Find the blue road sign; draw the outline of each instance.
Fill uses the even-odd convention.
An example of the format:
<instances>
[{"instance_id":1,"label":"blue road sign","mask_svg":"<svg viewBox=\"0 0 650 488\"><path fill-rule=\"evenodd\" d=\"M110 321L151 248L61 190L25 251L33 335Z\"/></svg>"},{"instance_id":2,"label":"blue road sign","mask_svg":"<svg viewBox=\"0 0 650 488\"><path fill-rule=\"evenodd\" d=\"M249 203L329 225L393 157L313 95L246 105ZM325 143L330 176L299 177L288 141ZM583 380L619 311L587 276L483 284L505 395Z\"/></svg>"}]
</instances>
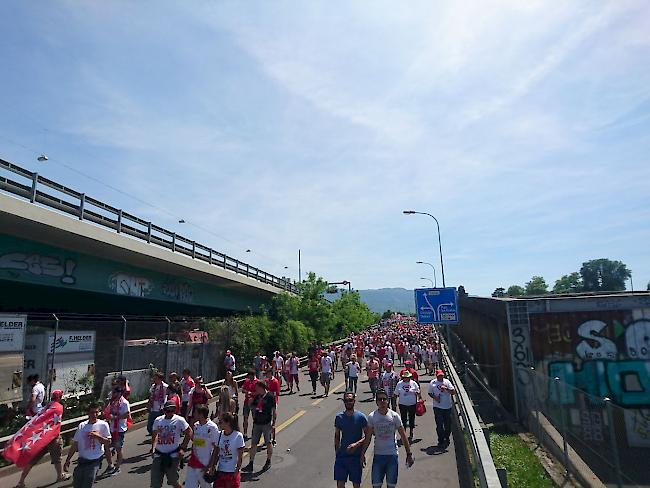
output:
<instances>
[{"instance_id":1,"label":"blue road sign","mask_svg":"<svg viewBox=\"0 0 650 488\"><path fill-rule=\"evenodd\" d=\"M459 324L456 288L447 288L437 288L415 289L415 300L418 322L426 324Z\"/></svg>"}]
</instances>

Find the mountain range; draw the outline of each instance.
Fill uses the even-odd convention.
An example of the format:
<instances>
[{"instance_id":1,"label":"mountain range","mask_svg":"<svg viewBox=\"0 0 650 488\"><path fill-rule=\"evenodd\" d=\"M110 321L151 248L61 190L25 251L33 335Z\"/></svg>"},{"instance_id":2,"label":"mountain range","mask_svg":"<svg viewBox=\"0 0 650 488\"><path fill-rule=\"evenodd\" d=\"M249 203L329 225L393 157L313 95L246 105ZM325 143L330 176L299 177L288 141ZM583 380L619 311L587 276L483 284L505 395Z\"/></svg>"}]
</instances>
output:
<instances>
[{"instance_id":1,"label":"mountain range","mask_svg":"<svg viewBox=\"0 0 650 488\"><path fill-rule=\"evenodd\" d=\"M388 310L405 313L415 313L414 291L402 288L382 288L378 289L354 290L359 292L361 300L375 313L382 313ZM340 291L337 293L327 295L329 300L335 300L339 295Z\"/></svg>"}]
</instances>

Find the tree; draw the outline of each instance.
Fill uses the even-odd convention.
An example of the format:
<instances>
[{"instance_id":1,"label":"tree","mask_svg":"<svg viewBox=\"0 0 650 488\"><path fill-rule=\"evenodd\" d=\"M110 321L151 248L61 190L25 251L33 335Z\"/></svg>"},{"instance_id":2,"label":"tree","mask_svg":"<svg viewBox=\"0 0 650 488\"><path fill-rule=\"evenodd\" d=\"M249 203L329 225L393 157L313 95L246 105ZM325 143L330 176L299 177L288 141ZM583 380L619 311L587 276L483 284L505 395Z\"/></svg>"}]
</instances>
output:
<instances>
[{"instance_id":1,"label":"tree","mask_svg":"<svg viewBox=\"0 0 650 488\"><path fill-rule=\"evenodd\" d=\"M501 287L497 287L492 294L492 297L502 297L506 296L506 292L505 288Z\"/></svg>"},{"instance_id":2,"label":"tree","mask_svg":"<svg viewBox=\"0 0 650 488\"><path fill-rule=\"evenodd\" d=\"M583 287L581 276L578 272L574 272L567 275L564 275L556 281L552 292L556 294L565 293L574 293L582 291Z\"/></svg>"},{"instance_id":3,"label":"tree","mask_svg":"<svg viewBox=\"0 0 650 488\"><path fill-rule=\"evenodd\" d=\"M388 309L382 314L381 319L389 319L392 317L393 313L390 309Z\"/></svg>"},{"instance_id":4,"label":"tree","mask_svg":"<svg viewBox=\"0 0 650 488\"><path fill-rule=\"evenodd\" d=\"M583 286L584 291L622 291L626 289L625 282L631 277L631 272L623 262L619 261L602 258L584 262L580 270L580 274L582 278Z\"/></svg>"},{"instance_id":5,"label":"tree","mask_svg":"<svg viewBox=\"0 0 650 488\"><path fill-rule=\"evenodd\" d=\"M526 283L525 288L525 295L542 295L548 293L548 286L545 281L543 277L539 276L533 276L530 281Z\"/></svg>"},{"instance_id":6,"label":"tree","mask_svg":"<svg viewBox=\"0 0 650 488\"><path fill-rule=\"evenodd\" d=\"M507 296L511 297L515 297L524 295L526 293L525 292L524 288L518 285L513 285L508 288L507 292Z\"/></svg>"},{"instance_id":7,"label":"tree","mask_svg":"<svg viewBox=\"0 0 650 488\"><path fill-rule=\"evenodd\" d=\"M648 282L647 286L647 290L650 291L650 282Z\"/></svg>"}]
</instances>

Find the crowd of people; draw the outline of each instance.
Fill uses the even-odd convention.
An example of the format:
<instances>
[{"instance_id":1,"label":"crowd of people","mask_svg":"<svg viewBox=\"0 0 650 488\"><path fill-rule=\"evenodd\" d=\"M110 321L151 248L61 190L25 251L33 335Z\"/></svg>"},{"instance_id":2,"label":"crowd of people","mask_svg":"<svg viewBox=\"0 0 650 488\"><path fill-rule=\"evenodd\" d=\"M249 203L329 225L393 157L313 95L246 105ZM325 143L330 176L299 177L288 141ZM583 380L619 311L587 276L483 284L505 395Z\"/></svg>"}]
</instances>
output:
<instances>
[{"instance_id":1,"label":"crowd of people","mask_svg":"<svg viewBox=\"0 0 650 488\"><path fill-rule=\"evenodd\" d=\"M453 387L440 368L439 341L434 328L416 324L412 319L387 321L359 334L353 334L342 344L325 346L314 343L310 346L305 366L310 378L312 395L316 397L320 383L323 398L329 396L331 382L339 370L345 377L344 410L335 417L335 451L334 476L338 487L343 487L348 479L355 487L360 485L366 450L375 437L371 484L379 488L385 479L388 487L396 486L398 473L398 449L400 445L406 450L407 466L414 464L410 446L414 434L416 413L424 402L423 391L432 399L439 448L444 450L449 444ZM186 369L180 374L155 372L149 392L146 432L151 436L151 488L161 488L165 480L169 486L181 488L181 473L186 461L184 488L223 488L240 486L242 472L253 472L257 448L248 449L249 462L243 466L245 443L248 439L256 447L262 439L267 453L261 473L271 468L273 449L277 444L275 427L281 392L290 395L300 391L301 359L295 351L284 354L277 350L268 358L260 352L254 357L252 366L241 383L236 382L237 364L234 354L228 349L223 360L225 378L214 394L201 377ZM78 462L73 474L73 488L90 488L98 476L115 476L121 474L122 454L126 432L132 423L129 399L131 388L125 376L119 376L114 380L110 394L102 408L96 403L89 404L87 420L79 424L65 462L61 466L60 438L48 448L59 480L67 479L71 460L78 452ZM366 401L376 401L377 409L367 416L355 408L360 378L366 374L371 397ZM44 390L36 378L29 407L34 414L42 407ZM421 374L435 376L426 387L422 383ZM22 488L32 463L23 473L17 488ZM104 459L108 465L101 475L97 474Z\"/></svg>"}]
</instances>

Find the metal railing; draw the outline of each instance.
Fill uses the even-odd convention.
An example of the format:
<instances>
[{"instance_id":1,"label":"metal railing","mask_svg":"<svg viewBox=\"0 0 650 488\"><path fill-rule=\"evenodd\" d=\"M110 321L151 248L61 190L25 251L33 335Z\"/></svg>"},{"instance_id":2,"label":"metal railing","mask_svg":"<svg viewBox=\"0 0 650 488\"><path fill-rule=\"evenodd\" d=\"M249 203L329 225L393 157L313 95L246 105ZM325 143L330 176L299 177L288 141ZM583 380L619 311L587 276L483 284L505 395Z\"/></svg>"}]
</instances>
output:
<instances>
[{"instance_id":1,"label":"metal railing","mask_svg":"<svg viewBox=\"0 0 650 488\"><path fill-rule=\"evenodd\" d=\"M21 177L24 181L16 181L0 174L0 190L63 213L137 239L235 273L290 292L297 293L297 287L287 279L278 277L197 242L156 225L148 221L86 195L0 158L0 168ZM52 194L51 190L58 192L59 196Z\"/></svg>"},{"instance_id":2,"label":"metal railing","mask_svg":"<svg viewBox=\"0 0 650 488\"><path fill-rule=\"evenodd\" d=\"M442 356L447 374L456 389L456 394L454 397L456 401L456 407L460 414L465 432L471 448L476 470L481 488L501 488L501 483L494 462L487 439L478 417L474 409L473 404L458 375L445 349L442 349Z\"/></svg>"},{"instance_id":3,"label":"metal railing","mask_svg":"<svg viewBox=\"0 0 650 488\"><path fill-rule=\"evenodd\" d=\"M77 428L79 423L87 419L86 415L81 416L63 420L61 423L61 435L64 436L68 434L72 434ZM149 399L136 402L130 404L131 416L146 412L148 408ZM223 378L206 384L205 386L214 394L219 387L223 386L225 381ZM15 435L14 433L0 438L0 448ZM238 383L242 382L246 377L248 373L243 373L238 375L234 376L234 380ZM342 339L325 345L327 346L332 345L336 346L344 343L347 339ZM305 367L303 363L309 358L306 356L299 357L301 365L302 363L301 369Z\"/></svg>"}]
</instances>

